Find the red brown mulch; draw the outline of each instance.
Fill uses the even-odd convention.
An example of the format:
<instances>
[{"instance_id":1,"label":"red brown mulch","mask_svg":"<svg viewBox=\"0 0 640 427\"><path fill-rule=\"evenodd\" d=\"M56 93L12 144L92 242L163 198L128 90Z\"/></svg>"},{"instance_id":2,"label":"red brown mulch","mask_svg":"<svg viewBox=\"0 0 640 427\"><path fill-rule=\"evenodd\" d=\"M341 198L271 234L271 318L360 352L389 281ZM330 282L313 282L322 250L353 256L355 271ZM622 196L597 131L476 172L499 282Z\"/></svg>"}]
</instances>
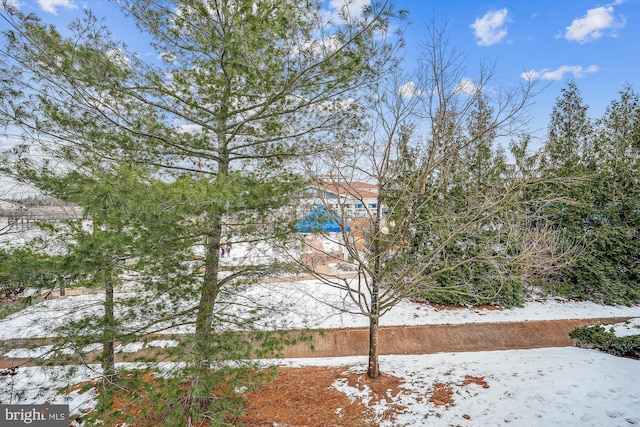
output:
<instances>
[{"instance_id":1,"label":"red brown mulch","mask_svg":"<svg viewBox=\"0 0 640 427\"><path fill-rule=\"evenodd\" d=\"M387 393L398 394L401 383L399 379L384 374L374 381L358 373L346 372L346 367L314 367L284 368L280 367L276 378L258 389L246 395L245 407L247 411L246 415L236 420L249 427L263 427L276 425L285 426L346 426L376 426L371 410L358 400L352 402L346 395L331 386L338 379L345 379L350 385L361 387L367 384L373 393L372 400L377 401L387 398Z\"/></svg>"},{"instance_id":2,"label":"red brown mulch","mask_svg":"<svg viewBox=\"0 0 640 427\"><path fill-rule=\"evenodd\" d=\"M393 421L394 413L405 408L393 403L395 397L403 392L403 381L399 378L383 374L373 381L364 374L348 372L345 367L302 367L300 368L278 368L278 376L271 382L248 394L246 403L247 415L237 419L249 427L263 427L277 425L284 427L377 426L372 411L359 400L352 402L348 397L331 386L335 380L344 379L348 385L361 390L366 387L371 391L371 401L367 404L374 405L385 399L390 410L381 417ZM448 407L454 405L455 388L476 384L484 388L490 387L484 378L467 375L461 383L435 383L430 390L425 390L425 399L436 405L444 405Z\"/></svg>"},{"instance_id":3,"label":"red brown mulch","mask_svg":"<svg viewBox=\"0 0 640 427\"><path fill-rule=\"evenodd\" d=\"M362 390L366 388L370 390L369 406L385 400L389 408L388 413L381 416L385 419L393 419L394 411L404 409L392 403L393 398L402 392L402 380L393 376L382 374L376 379L370 379L364 374L348 371L348 367L302 367L296 368L278 367L276 376L262 385L257 389L244 394L245 415L227 421L234 425L241 424L247 427L271 427L275 425L282 427L378 427L374 412L363 402L359 399L352 400L346 395L332 386L335 381L341 379L351 386ZM153 400L147 391L149 387L157 389L164 386L163 380L150 373L140 373L146 386L138 389L116 392L112 397L109 414L104 416L106 426L119 425L125 422L130 426L151 427L162 424L163 420L157 417L158 406L168 404ZM98 383L84 382L71 387L68 392L95 387L100 387ZM203 427L207 425L204 421L198 427Z\"/></svg>"},{"instance_id":4,"label":"red brown mulch","mask_svg":"<svg viewBox=\"0 0 640 427\"><path fill-rule=\"evenodd\" d=\"M393 403L396 397L403 392L403 380L383 373L377 379L370 379L365 374L349 371L347 367L307 367L295 368L277 367L277 376L255 390L244 394L246 415L228 420L231 424L242 424L248 427L271 427L277 425L281 427L374 427L379 425L370 406L385 400L389 409L381 418L393 422L394 414L405 408ZM151 414L159 402L149 400L144 388L133 393L137 396L134 402L123 394L116 393L112 401L114 417L107 417L106 426L117 425L128 418L127 426L152 427L163 421L157 418L137 418L143 413ZM474 384L489 388L484 378L467 375L462 382L435 383L430 390L425 390L424 399L436 405L443 405L447 407L455 405L454 397L456 388ZM350 386L361 390L370 389L370 401L364 402L360 399L353 400L332 386L336 380L343 380ZM146 373L142 376L145 383L162 383L152 373ZM91 387L90 383L81 383L69 390ZM199 427L205 427L207 423L201 423Z\"/></svg>"},{"instance_id":5,"label":"red brown mulch","mask_svg":"<svg viewBox=\"0 0 640 427\"><path fill-rule=\"evenodd\" d=\"M490 387L483 377L477 377L466 375L464 380L460 383L435 383L431 391L431 395L429 398L429 402L439 406L445 406L447 407L455 405L454 397L454 391L453 386L466 386L470 384L475 384L479 385L483 388L488 388Z\"/></svg>"},{"instance_id":6,"label":"red brown mulch","mask_svg":"<svg viewBox=\"0 0 640 427\"><path fill-rule=\"evenodd\" d=\"M454 393L452 389L450 384L440 383L435 383L433 387L429 401L430 402L436 405L445 405L449 406L454 403L453 398Z\"/></svg>"},{"instance_id":7,"label":"red brown mulch","mask_svg":"<svg viewBox=\"0 0 640 427\"><path fill-rule=\"evenodd\" d=\"M484 388L489 388L489 386L487 382L481 377L475 377L467 375L466 377L465 375L465 380L463 381L463 385L467 385L473 383L481 386Z\"/></svg>"}]
</instances>

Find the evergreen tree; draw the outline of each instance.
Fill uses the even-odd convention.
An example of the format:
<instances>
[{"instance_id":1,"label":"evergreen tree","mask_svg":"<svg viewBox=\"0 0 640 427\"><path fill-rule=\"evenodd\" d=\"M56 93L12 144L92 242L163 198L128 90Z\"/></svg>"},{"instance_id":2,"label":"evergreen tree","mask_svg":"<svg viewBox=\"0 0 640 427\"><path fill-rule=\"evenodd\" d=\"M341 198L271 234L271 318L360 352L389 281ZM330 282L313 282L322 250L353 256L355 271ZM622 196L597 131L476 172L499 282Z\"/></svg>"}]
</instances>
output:
<instances>
[{"instance_id":1,"label":"evergreen tree","mask_svg":"<svg viewBox=\"0 0 640 427\"><path fill-rule=\"evenodd\" d=\"M547 139L543 152L542 161L545 166L544 172L550 179L558 178L573 182L569 185L552 183L547 187L539 190L554 195L555 199L541 208L553 223L560 227L566 240L577 242L578 246L582 246L584 220L592 210L593 202L589 180L593 167L594 152L593 125L588 115L588 106L584 104L578 88L574 82L568 82L561 92L552 110ZM552 278L558 271L551 273Z\"/></svg>"},{"instance_id":2,"label":"evergreen tree","mask_svg":"<svg viewBox=\"0 0 640 427\"><path fill-rule=\"evenodd\" d=\"M147 231L163 225L153 237L175 234L185 244L196 242L205 248L201 266L184 251L169 259L150 242L146 254L174 265L189 266L191 282L178 281L178 289L195 293L195 329L191 349L186 353L191 383L184 406L186 416L222 418L210 391L226 376L210 374L211 367L233 347L219 342L226 327L220 324L226 310L219 300L243 283L274 271L275 266L246 265L228 276L220 275L220 250L225 242L236 244L243 239L258 241L286 236L286 224L278 217L281 206L289 201L287 195L299 186L300 179L286 168L289 161L324 149L323 133L350 127L358 113L348 101L363 85L372 83L393 53L378 35L387 31L393 12L389 2L376 2L351 16L345 7L338 22L324 22L318 1L242 1L226 2L144 0L140 1L114 1L150 39L162 62L149 62L117 41L92 13L70 25L69 36L32 15L26 16L8 3L4 2L5 42L1 50L0 69L8 78L0 82L0 123L21 129L25 144L14 149L5 165L10 173L47 189L62 179L84 179L87 169L118 170L121 165L143 165L150 168L151 177L172 184L176 193L166 204L172 216L157 221L136 209L134 217L144 221L138 229ZM131 228L115 224L105 227L113 238L119 229L130 234ZM247 358L248 341L237 351L238 358ZM34 145L43 157L28 156Z\"/></svg>"},{"instance_id":3,"label":"evergreen tree","mask_svg":"<svg viewBox=\"0 0 640 427\"><path fill-rule=\"evenodd\" d=\"M592 140L593 126L587 115L588 111L588 106L584 104L575 82L571 81L561 89L561 95L556 101L551 114L551 121L549 125L547 141L545 145L545 160L550 168L556 170L562 169L569 171L579 165L584 165L584 161L593 153Z\"/></svg>"},{"instance_id":4,"label":"evergreen tree","mask_svg":"<svg viewBox=\"0 0 640 427\"><path fill-rule=\"evenodd\" d=\"M607 108L601 120L597 121L597 136L595 142L597 171L592 182L595 204L595 211L589 222L593 222L596 229L585 255L590 254L596 263L591 263L586 258L584 265L592 268L596 265L600 272L596 276L593 272L586 290L595 299L611 303L634 304L640 301L640 289L638 285L640 277L640 105L638 93L630 86L626 86L619 92L619 98L612 101Z\"/></svg>"},{"instance_id":5,"label":"evergreen tree","mask_svg":"<svg viewBox=\"0 0 640 427\"><path fill-rule=\"evenodd\" d=\"M553 288L571 297L594 300L599 302L632 304L638 301L637 279L638 275L638 210L638 148L638 96L630 86L620 92L620 99L612 102L605 112L604 117L596 122L592 133L583 133L584 146L588 146L577 157L572 150L567 150L566 158L561 157L561 151L557 150L557 167L548 172L560 176L581 178L573 185L552 190L562 194L565 202L549 205L546 209L550 219L564 229L566 239L580 242L582 249L579 255L559 273L546 278ZM575 129L592 129L585 114L586 108L579 102L570 103L563 99L558 101L559 105L573 105L579 113L567 111L562 123L573 121L566 135L556 132L548 144L560 147L562 141L567 140L570 146L575 145ZM551 128L558 128L559 115L553 114ZM573 85L574 90L563 93L575 100L577 90Z\"/></svg>"},{"instance_id":6,"label":"evergreen tree","mask_svg":"<svg viewBox=\"0 0 640 427\"><path fill-rule=\"evenodd\" d=\"M118 379L115 364L115 346L144 341L176 324L183 324L189 320L180 303L182 298L193 298L193 291L189 291L188 268L176 262L190 253L189 240L180 235L176 225L181 217L172 214L178 210L171 209L170 185L149 177L145 169L122 166L108 170L97 168L90 172L85 168L84 173L72 171L56 180L40 176L35 183L49 194L83 208L85 218L81 221L70 219L63 223L38 223L43 231L53 235L46 239L36 238L25 247L9 252L0 277L5 283L18 283L24 288L37 289L39 294L50 295L57 289L79 288L90 294L86 297L74 299L73 304L60 304L54 317L43 323L39 316L36 321L55 345L51 351L52 356L41 363L100 363L102 368L102 388L101 403L105 403L108 393ZM134 280L138 285L124 293L126 283ZM94 357L96 343L102 348ZM170 227L174 234L165 232Z\"/></svg>"},{"instance_id":7,"label":"evergreen tree","mask_svg":"<svg viewBox=\"0 0 640 427\"><path fill-rule=\"evenodd\" d=\"M476 143L466 147L462 151L464 162L463 170L467 172L469 184L477 187L478 190L491 185L492 180L498 179L500 175L504 174L504 158L501 152L497 151L495 146L496 140L495 141L497 131L491 125L491 120L495 112L493 108L488 104L490 100L484 94L477 97L476 102L468 119L467 128L468 139L477 141ZM500 166L496 169L495 165Z\"/></svg>"},{"instance_id":8,"label":"evergreen tree","mask_svg":"<svg viewBox=\"0 0 640 427\"><path fill-rule=\"evenodd\" d=\"M523 278L514 261L510 266L505 251L519 252L514 248L507 249L507 245L515 245L516 239L509 240L508 233L514 233L513 227L520 222L516 218L522 214L522 207L512 201L510 206L501 212L495 212L472 226L458 232L455 240L448 243L433 267L435 271L441 269L442 273L433 275L436 286L427 286L423 297L431 301L450 304L485 304L512 305L521 303L524 295ZM495 111L489 104L489 99L484 93L476 96L467 119L466 132L461 129L459 138L464 142L460 158L451 173L452 180L439 186L440 204L429 207L432 217L449 218L466 215L494 199L501 191L509 195L511 186L520 181L510 174L504 150L494 147L497 130L494 123ZM429 230L428 234L415 236L416 240L444 243L452 231L442 234ZM494 262L500 258L503 262ZM467 261L476 258L475 262ZM444 222L437 229L444 226Z\"/></svg>"}]
</instances>

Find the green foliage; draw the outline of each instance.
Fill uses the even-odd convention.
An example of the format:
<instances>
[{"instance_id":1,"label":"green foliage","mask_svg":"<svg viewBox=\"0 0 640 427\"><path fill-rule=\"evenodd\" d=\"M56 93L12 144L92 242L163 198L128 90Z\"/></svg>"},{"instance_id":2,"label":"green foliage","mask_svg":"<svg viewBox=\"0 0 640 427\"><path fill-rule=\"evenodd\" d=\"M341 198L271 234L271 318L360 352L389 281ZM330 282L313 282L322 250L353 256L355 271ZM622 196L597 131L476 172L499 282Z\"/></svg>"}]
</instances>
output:
<instances>
[{"instance_id":1,"label":"green foliage","mask_svg":"<svg viewBox=\"0 0 640 427\"><path fill-rule=\"evenodd\" d=\"M491 304L503 306L522 305L526 292L519 253L523 251L522 239L528 239L525 232L514 233L514 229L524 226L524 206L519 195L526 187L522 184L527 176L517 176L508 169L505 151L493 148L496 131L494 112L489 99L484 95L477 98L467 122L467 129L452 127L448 140L442 143L449 151L444 156L430 180L425 192L427 196L420 207L415 225L412 229L409 256L426 264L424 279L418 286L419 298L437 303L467 305ZM522 173L536 166L522 164Z\"/></svg>"},{"instance_id":2,"label":"green foliage","mask_svg":"<svg viewBox=\"0 0 640 427\"><path fill-rule=\"evenodd\" d=\"M550 189L563 197L564 201L546 205L547 218L563 230L563 235L567 241L579 242L580 250L570 263L559 271L546 277L546 287L572 298L592 300L600 303L633 305L640 302L640 289L638 285L640 274L640 177L637 172L640 165L640 152L637 145L637 128L640 123L640 105L637 94L628 86L620 94L620 99L612 102L591 132L576 132L577 128L590 129L576 86L572 84L557 104L550 129L564 129L564 134L558 130L551 134L547 150L554 154L551 168L546 172L554 176L582 176L583 180L571 186ZM576 149L563 155L562 144L575 137L580 134L580 150ZM556 110L564 105L562 115ZM562 128L559 123L567 125Z\"/></svg>"},{"instance_id":3,"label":"green foliage","mask_svg":"<svg viewBox=\"0 0 640 427\"><path fill-rule=\"evenodd\" d=\"M548 132L548 140L545 147L545 160L551 168L569 171L583 163L582 158L585 154L591 152L590 147L593 130L592 124L587 115L588 106L584 105L578 89L575 83L571 81L561 90L561 95L557 100L552 112Z\"/></svg>"},{"instance_id":4,"label":"green foliage","mask_svg":"<svg viewBox=\"0 0 640 427\"><path fill-rule=\"evenodd\" d=\"M149 62L117 40L89 10L63 33L33 14L26 15L9 5L1 12L5 39L0 48L0 124L24 135L24 141L1 155L0 168L50 195L82 207L87 222L68 224L60 238L66 247L54 271L69 286L83 286L100 293L101 315L75 317L57 332L76 340L75 348L93 341L103 343L103 369L107 369L114 342L130 342L171 327L196 323L192 345L182 357L189 369L192 400L180 402L197 412L211 405L227 405L225 399L210 399L211 386L219 379L209 371L213 361L247 359L255 349L250 341L226 332L234 328L251 332L257 328L256 320L234 316L234 295L247 282L279 269L280 265L244 265L229 274L220 274L220 246L225 242L285 240L290 229L282 218L287 196L302 182L289 165L332 144L329 135L357 128L360 110L350 100L358 97L358 89L373 82L392 59L393 51L379 35L396 15L389 2L372 2L363 13L328 25L322 18L318 1L228 2L129 0L112 2L143 31L162 60ZM280 348L274 334L257 337L265 353ZM133 282L136 292L121 294L114 292ZM204 249L204 257L193 256L195 245ZM36 145L39 156L30 155Z\"/></svg>"},{"instance_id":5,"label":"green foliage","mask_svg":"<svg viewBox=\"0 0 640 427\"><path fill-rule=\"evenodd\" d=\"M459 268L451 272L440 274L434 277L435 283L430 286L425 286L425 290L417 295L418 299L444 305L462 305L466 306L487 305L493 305L505 307L523 306L527 291L522 278L516 276L505 278L499 273L494 271L490 268L484 268L480 265L472 265Z\"/></svg>"},{"instance_id":6,"label":"green foliage","mask_svg":"<svg viewBox=\"0 0 640 427\"><path fill-rule=\"evenodd\" d=\"M127 423L143 426L183 426L197 424L206 420L207 425L230 425L228 420L243 414L244 393L258 387L275 375L275 369L241 368L226 366L212 371L211 379L206 386L210 391L208 400L195 402L189 392L192 388L188 378L180 371L161 373L141 370L120 372L116 378L117 387L105 387L100 384L95 384L98 395L98 404L95 410L85 416L82 421L88 426L103 425L106 419L112 424Z\"/></svg>"},{"instance_id":7,"label":"green foliage","mask_svg":"<svg viewBox=\"0 0 640 427\"><path fill-rule=\"evenodd\" d=\"M27 247L23 247L11 250L0 250L0 288L4 297L15 296L27 288L36 289L42 292L50 291L64 283L66 278L60 275L59 265L63 261L63 257L56 255L51 255L39 253L33 248Z\"/></svg>"},{"instance_id":8,"label":"green foliage","mask_svg":"<svg viewBox=\"0 0 640 427\"><path fill-rule=\"evenodd\" d=\"M585 250L586 252L569 267L564 270L564 278L567 288L564 293L573 298L596 301L600 303L632 305L640 302L640 289L638 285L640 277L640 264L638 260L640 253L640 242L627 232L619 227L612 227L605 225L594 230L590 236L592 243Z\"/></svg>"},{"instance_id":9,"label":"green foliage","mask_svg":"<svg viewBox=\"0 0 640 427\"><path fill-rule=\"evenodd\" d=\"M601 325L582 327L575 329L569 333L570 337L576 340L579 347L592 348L617 356L628 357L640 357L640 334L622 337L617 337L614 332L608 331Z\"/></svg>"},{"instance_id":10,"label":"green foliage","mask_svg":"<svg viewBox=\"0 0 640 427\"><path fill-rule=\"evenodd\" d=\"M34 247L27 246L9 250L0 250L0 319L21 310L32 304L34 300L32 293L48 295L52 291L58 288L63 289L70 284L70 274L62 269L65 257L61 255L52 255L40 252ZM29 288L29 296L22 298L21 293Z\"/></svg>"}]
</instances>

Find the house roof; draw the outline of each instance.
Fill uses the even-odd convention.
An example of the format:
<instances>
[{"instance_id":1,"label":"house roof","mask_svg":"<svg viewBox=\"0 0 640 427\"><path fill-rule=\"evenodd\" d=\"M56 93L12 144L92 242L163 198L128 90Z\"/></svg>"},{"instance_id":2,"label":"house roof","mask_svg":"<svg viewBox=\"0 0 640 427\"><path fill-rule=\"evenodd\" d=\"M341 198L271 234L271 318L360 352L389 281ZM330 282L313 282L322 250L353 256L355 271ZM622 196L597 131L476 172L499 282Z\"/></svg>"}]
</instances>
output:
<instances>
[{"instance_id":1,"label":"house roof","mask_svg":"<svg viewBox=\"0 0 640 427\"><path fill-rule=\"evenodd\" d=\"M324 182L320 183L320 186L329 192L339 195L348 195L360 200L365 199L377 199L377 186L362 182L350 182L338 181L336 182Z\"/></svg>"}]
</instances>

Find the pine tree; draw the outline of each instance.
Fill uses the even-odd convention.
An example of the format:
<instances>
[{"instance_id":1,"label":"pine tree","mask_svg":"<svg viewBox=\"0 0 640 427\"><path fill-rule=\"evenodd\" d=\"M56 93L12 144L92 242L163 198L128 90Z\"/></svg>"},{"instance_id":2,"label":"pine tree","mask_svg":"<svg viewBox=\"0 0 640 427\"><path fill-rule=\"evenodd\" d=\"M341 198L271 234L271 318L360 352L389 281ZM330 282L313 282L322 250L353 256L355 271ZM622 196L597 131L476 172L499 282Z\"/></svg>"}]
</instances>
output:
<instances>
[{"instance_id":1,"label":"pine tree","mask_svg":"<svg viewBox=\"0 0 640 427\"><path fill-rule=\"evenodd\" d=\"M210 392L224 375L211 376L212 364L229 356L231 345L220 344L226 327L220 323L225 311L219 301L247 281L276 271L276 266L246 265L229 276L220 275L220 252L223 242L236 244L243 239L259 241L286 237L287 225L280 217L280 209L302 180L288 169L288 162L324 150L323 133L349 127L358 114L348 101L364 85L374 81L393 53L378 34L388 31L393 12L389 2L376 2L351 17L345 7L339 22L323 22L319 2L278 1L274 2L235 1L225 2L143 0L115 2L150 39L162 62L148 62L116 41L91 12L71 25L69 36L6 4L2 17L6 24L0 67L8 79L2 79L0 122L21 129L26 144L14 149L7 168L13 174L46 187L72 169L83 175L96 167L117 169L123 165L142 165L153 169L152 175L172 184L175 194L165 203L172 216L156 221L163 233L203 245L204 255L200 266L184 252L168 260L163 250L155 255L172 265L191 266L178 285L195 294L195 330L190 351L186 354L192 386L184 405L186 415L222 417ZM247 359L250 342L244 341L236 348L235 357ZM26 153L29 146L36 146L47 162L43 164ZM140 230L150 230L157 225L144 213ZM151 241L147 249L152 256L156 249ZM182 218L170 226L174 214Z\"/></svg>"},{"instance_id":2,"label":"pine tree","mask_svg":"<svg viewBox=\"0 0 640 427\"><path fill-rule=\"evenodd\" d=\"M630 86L619 93L621 99L612 101L605 111L603 118L596 122L596 135L594 139L595 160L588 179L577 198L584 209L579 211L572 230L584 239L585 250L574 263L566 269L564 279L568 282L570 295L608 303L635 303L638 299L636 284L639 271L638 258L639 252L637 236L640 217L638 213L638 165L637 132L639 108L637 95Z\"/></svg>"},{"instance_id":3,"label":"pine tree","mask_svg":"<svg viewBox=\"0 0 640 427\"><path fill-rule=\"evenodd\" d=\"M573 185L557 187L550 189L561 196L562 201L549 205L546 210L550 220L563 228L565 239L581 243L582 250L569 264L558 273L545 279L552 288L571 297L609 303L634 303L638 298L638 293L634 284L638 276L638 260L637 234L639 217L637 213L638 152L637 147L638 97L630 86L620 92L620 99L612 102L606 110L603 118L592 124L586 115L586 108L582 103L575 85L571 84L559 99L551 118L550 129L556 129L549 137L547 153L556 152L554 167L546 173L559 176L579 178ZM563 157L562 146L569 146ZM575 149L580 143L583 149L579 151Z\"/></svg>"},{"instance_id":4,"label":"pine tree","mask_svg":"<svg viewBox=\"0 0 640 427\"><path fill-rule=\"evenodd\" d=\"M473 225L457 232L455 240L448 243L431 268L435 271L441 269L442 273L433 275L436 286L426 286L426 291L421 297L434 302L449 304L485 304L514 305L523 302L523 278L514 261L510 265L505 254L507 244L516 244L516 238L509 242L508 234L518 222L516 218L523 213L519 201L513 200L500 212L495 212ZM428 216L446 218L452 223L454 217L472 215L480 207L489 205L500 193L509 194L516 189L511 186L524 181L510 174L505 152L497 147L495 139L498 130L494 125L495 113L486 94L481 94L475 98L468 116L465 130L461 129L459 138L464 142L460 157L454 170L451 182L441 185L438 205L429 207ZM426 234L414 236L416 240L440 244L449 239L451 230L443 234L433 232L445 226L444 222L438 227L431 226ZM511 249L515 255L517 250Z\"/></svg>"},{"instance_id":5,"label":"pine tree","mask_svg":"<svg viewBox=\"0 0 640 427\"><path fill-rule=\"evenodd\" d=\"M557 99L552 111L547 139L543 151L542 161L545 167L544 174L550 178L559 178L572 181L571 185L560 184L556 185L552 184L541 190L555 196L555 201L547 203L543 208L552 223L564 230L566 240L574 240L582 247L584 220L592 212L594 203L588 178L593 169L594 150L593 125L588 115L588 106L584 104L577 85L571 81L561 90L561 94ZM553 281L557 280L555 271L551 276Z\"/></svg>"},{"instance_id":6,"label":"pine tree","mask_svg":"<svg viewBox=\"0 0 640 427\"><path fill-rule=\"evenodd\" d=\"M587 249L595 255L596 264L601 272L597 277L599 284L594 280L593 285L597 284L599 289L591 295L608 303L636 304L640 299L640 290L637 285L640 277L640 98L631 86L627 85L619 93L619 98L612 101L606 109L602 118L596 122L597 132L595 147L597 171L592 182L594 190L597 210L590 219L597 224L592 246Z\"/></svg>"},{"instance_id":7,"label":"pine tree","mask_svg":"<svg viewBox=\"0 0 640 427\"><path fill-rule=\"evenodd\" d=\"M545 159L551 169L560 169L571 170L579 165L584 165L583 159L589 158L589 154L593 151L591 143L593 130L592 124L587 115L588 111L588 106L584 104L575 82L569 81L566 86L561 89L561 95L556 101L551 114L551 121L549 125L547 141L545 145Z\"/></svg>"}]
</instances>

